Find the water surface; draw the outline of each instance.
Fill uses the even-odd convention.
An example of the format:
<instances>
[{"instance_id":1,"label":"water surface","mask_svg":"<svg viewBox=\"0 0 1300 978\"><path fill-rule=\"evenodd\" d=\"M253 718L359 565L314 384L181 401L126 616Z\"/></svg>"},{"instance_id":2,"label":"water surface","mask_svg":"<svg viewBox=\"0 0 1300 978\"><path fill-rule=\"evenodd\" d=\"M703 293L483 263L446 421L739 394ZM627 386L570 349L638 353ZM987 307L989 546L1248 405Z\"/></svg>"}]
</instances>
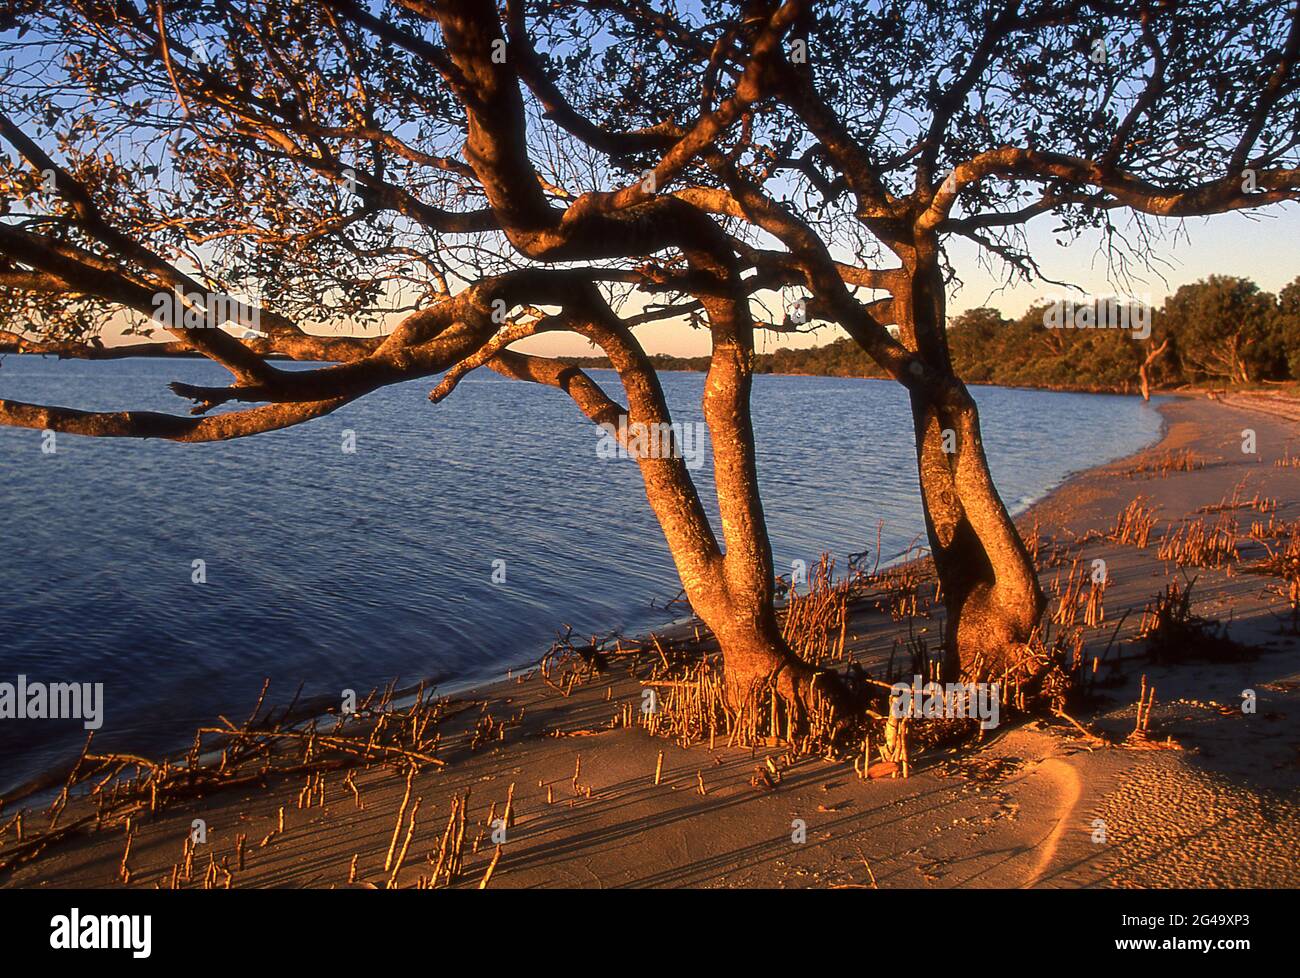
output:
<instances>
[{"instance_id":1,"label":"water surface","mask_svg":"<svg viewBox=\"0 0 1300 978\"><path fill-rule=\"evenodd\" d=\"M440 406L426 401L432 380L383 389L316 422L225 444L191 445L58 435L55 455L41 454L41 432L1 428L0 681L104 682L106 717L96 745L160 752L189 741L195 726L219 714L246 716L266 676L281 701L305 682L304 695L368 689L396 677L467 682L537 659L563 624L583 633L643 630L676 616L655 607L678 592L675 572L632 461L599 459L597 431L561 392L478 371ZM907 398L893 381L759 375L753 387L760 476L778 570L828 551L839 557L875 546L877 520L884 519L883 554L896 555L922 533ZM1133 452L1159 436L1159 414L1136 398L977 387L986 443L1004 500L1019 511L1075 471ZM166 382L226 384L224 370L200 360L83 362L8 355L0 368L0 397L89 409L186 410ZM0 720L0 791L75 754L85 735L76 721ZM702 374L668 373L662 378L676 421L699 422ZM708 464L694 473L714 515ZM194 560L205 561L207 584L191 583ZM356 453L342 452L345 430L355 431ZM601 384L618 394L616 376L596 371ZM504 561L505 583L493 583L494 561Z\"/></svg>"}]
</instances>

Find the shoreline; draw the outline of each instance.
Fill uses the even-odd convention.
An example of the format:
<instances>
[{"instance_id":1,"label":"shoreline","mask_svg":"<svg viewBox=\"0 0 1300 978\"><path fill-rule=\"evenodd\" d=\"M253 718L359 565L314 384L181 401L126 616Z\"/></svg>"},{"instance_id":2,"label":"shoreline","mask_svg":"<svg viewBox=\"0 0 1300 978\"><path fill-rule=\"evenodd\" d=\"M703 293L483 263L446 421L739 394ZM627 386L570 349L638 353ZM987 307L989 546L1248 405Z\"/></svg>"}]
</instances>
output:
<instances>
[{"instance_id":1,"label":"shoreline","mask_svg":"<svg viewBox=\"0 0 1300 978\"><path fill-rule=\"evenodd\" d=\"M1263 396L1276 396L1294 401L1300 388L1300 381L1267 381L1258 386L1243 388L1206 386L1201 384L1151 388L1151 397L1202 397L1208 392L1223 392L1230 395ZM117 352L136 344L114 345L106 348L113 355L90 358L67 357L54 353L23 351L0 343L0 356L29 357L42 359L103 360L137 359L155 361L161 360L204 361L209 359L201 354L183 353L154 354ZM1136 381L1132 388L1002 384L985 381L964 381L968 387L984 387L1011 390L1131 397L1141 397ZM865 380L895 383L888 375L839 374L775 371L760 371L754 376L761 376ZM332 361L300 361L282 354L270 353L266 359L306 365L327 365ZM656 367L659 372L691 374L702 374L706 370L680 367ZM576 364L581 369L615 372L612 366ZM568 363L582 359L564 355L544 358ZM664 354L650 354L651 358Z\"/></svg>"},{"instance_id":2,"label":"shoreline","mask_svg":"<svg viewBox=\"0 0 1300 978\"><path fill-rule=\"evenodd\" d=\"M802 759L784 768L776 789L755 789L753 769L783 752L682 746L639 728L606 729L613 706L640 699L638 680L605 676L561 694L534 675L474 686L453 698L443 767L420 774L416 786L425 804L417 845L433 846L455 798L475 785L474 818L482 820L490 801L499 812L513 783L518 828L508 834L491 885L869 885L907 885L1261 885L1256 870L1269 861L1278 885L1300 873L1280 857L1300 852L1297 819L1269 819L1263 810L1300 812L1300 743L1262 744L1245 727L1224 733L1231 691L1248 682L1259 688L1261 725L1297 730L1300 653L1294 638L1272 634L1267 619L1281 601L1258 593L1262 578L1195 568L1197 613L1232 620L1233 637L1261 648L1256 662L1145 667L1159 694L1154 726L1190 743L1184 750L1098 750L1065 723L1018 722L981 746L927 756L908 780L859 780L847 764ZM1300 454L1300 429L1277 417L1185 395L1161 404L1162 436L1140 452L1074 473L1016 517L1018 524L1055 530L1047 548L1073 547L1091 531L1104 531L1133 496L1162 496L1163 520L1187 517L1225 497L1242 474L1278 498L1277 519L1296 520L1300 506L1284 495L1291 472L1270 463ZM352 855L367 869L353 885L384 884L373 864L382 864L404 785L389 768L356 769L356 799L338 783L322 786L320 807L291 808L298 783L271 784L250 793L233 790L178 804L141 826L132 849L133 885L165 885L192 817L204 817L214 833L213 849L229 851L236 826L259 838L284 810L287 829L252 855L234 885L345 885ZM1231 845L1266 848L1273 858L1233 869L1223 843L1216 839L1217 862L1187 867L1177 845L1135 865L1126 855L1165 830L1133 828L1133 819L1168 797L1173 786L1217 811L1225 791L1250 819L1217 830L1234 834ZM1082 544L1077 560L1101 555L1111 566L1104 623L1087 634L1089 650L1125 646L1136 632L1142 606L1168 579L1151 546L1140 549L1095 539ZM36 860L0 877L0 885L114 885L122 834L106 830L59 843ZM1126 470L1174 451L1230 447L1244 417L1259 419L1261 463L1252 465L1226 455L1196 470L1125 476ZM866 666L879 661L902 627L867 609L854 608L847 653ZM1083 721L1099 732L1133 725L1137 673L1105 692L1112 699ZM1085 832L1089 807L1108 823L1135 834L1119 856ZM492 746L470 745L473 711L498 719L502 739ZM456 885L477 886L493 847L485 843ZM791 843L788 825L797 817L806 823L807 843ZM911 621L921 634L932 633L941 615ZM933 797L954 814L938 817L921 800ZM1227 786L1205 786L1202 768L1227 779ZM667 778L655 785L652 776L661 750ZM396 884L414 885L420 869L412 864ZM896 822L898 841L878 833Z\"/></svg>"},{"instance_id":3,"label":"shoreline","mask_svg":"<svg viewBox=\"0 0 1300 978\"><path fill-rule=\"evenodd\" d=\"M535 630L531 639L508 643L513 650L522 650L496 664L485 664L462 677L440 671L437 663L429 663L435 671L426 674L404 669L395 671L405 690L413 690L422 682L436 686L444 696L468 695L508 679L512 673L534 667L560 630L555 625ZM628 592L621 605L627 613L605 621L617 623L594 631L602 637L622 633L630 640L644 639L654 632L672 628L674 623L658 621L669 616L652 600L647 608L645 600ZM19 783L6 786L0 797L25 797L34 792L57 790L81 747L81 740L65 745L63 754L38 770L33 766ZM152 757L173 757L183 753L190 742L189 730L168 729L165 736L151 736L147 730L136 729L130 737L111 742L118 751L142 753ZM920 540L921 545L902 548L881 558L881 569L902 564L926 552L918 506L915 533L901 535L901 540ZM1084 469L1071 469L1060 474L1054 483L1043 488L1031 487L1032 501L1009 500L1009 507L1016 517L1049 496ZM253 684L246 689L247 699L219 702L208 708L214 716L220 711L234 715L247 709L256 693L261 675L250 671L245 677ZM292 696L299 678L297 674L270 691L273 700ZM306 697L299 707L312 702L323 708L336 703L338 697L330 693ZM859 543L872 544L870 528L865 527ZM319 711L299 709L295 714L308 718ZM618 627L617 622L632 623L625 633ZM834 555L842 564L848 552ZM670 613L676 618L681 611L674 608ZM388 681L392 676L371 681ZM817 548L808 562L813 563Z\"/></svg>"}]
</instances>

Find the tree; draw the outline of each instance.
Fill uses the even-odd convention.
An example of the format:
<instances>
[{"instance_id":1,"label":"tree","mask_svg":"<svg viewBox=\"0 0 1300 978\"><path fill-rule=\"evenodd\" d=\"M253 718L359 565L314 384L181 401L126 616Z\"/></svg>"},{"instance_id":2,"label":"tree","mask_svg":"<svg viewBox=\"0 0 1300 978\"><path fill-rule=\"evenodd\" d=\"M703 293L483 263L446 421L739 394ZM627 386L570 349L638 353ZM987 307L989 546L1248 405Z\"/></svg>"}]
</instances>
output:
<instances>
[{"instance_id":1,"label":"tree","mask_svg":"<svg viewBox=\"0 0 1300 978\"><path fill-rule=\"evenodd\" d=\"M719 637L734 698L771 684L798 714L817 691L834 690L784 645L775 614L772 556L758 490L749 403L756 331L833 322L910 394L927 530L949 617L948 670L993 675L1015 661L1044 608L1033 565L988 472L975 402L953 368L946 332L947 241L962 235L1019 276L1037 274L1019 228L1035 215L1054 214L1064 235L1100 227L1113 255L1143 255L1110 220L1117 211L1171 218L1273 204L1298 197L1295 126L1300 13L1283 2L1119 4L1106 0L899 0L823 3L806 0L639 4L618 0L390 2L233 0L219 4L20 0L0 25L16 67L1 95L0 135L17 153L2 174L10 212L0 225L0 281L32 322L64 344L87 337L114 310L151 318L172 294L165 349L196 350L231 370L230 387L172 386L198 417L114 411L106 414L0 401L0 423L89 434L196 441L243 436L312 420L385 384L447 371L431 397L438 402L475 368L562 389L595 422L672 423L652 364L631 329L681 315L709 331L712 345L703 406L712 439L721 540L680 457L641 454L641 474L693 608ZM619 371L628 404L615 403L578 368L511 350L520 338L561 329L591 340ZM322 328L400 311L406 316L383 337L328 336ZM266 361L271 352L335 365L287 372ZM224 295L257 295L233 317Z\"/></svg>"},{"instance_id":2,"label":"tree","mask_svg":"<svg viewBox=\"0 0 1300 978\"><path fill-rule=\"evenodd\" d=\"M1054 214L1063 234L1099 227L1111 252L1143 257L1145 226L1131 248L1112 214L1173 218L1263 205L1296 198L1296 57L1300 42L1300 12L1285 3L1251 3L1225 12L1219 4L1008 3L806 5L794 11L788 59L772 59L766 79L770 103L753 102L745 142L710 165L715 193L694 192L694 199L763 230L793 255L822 316L839 324L911 393L927 528L946 603L952 655L967 673L996 672L1013 659L1037 623L1043 602L1031 563L989 476L974 402L953 369L945 331L945 239L964 235L1026 278L1038 273L1018 231L1032 216ZM679 17L640 11L631 15L670 47L670 55L644 53L644 71L612 100L646 127L680 91L681 65L694 63L709 79L720 55ZM848 240L858 259L883 253L900 263L870 276L844 274L825 242ZM752 24L795 5L747 4ZM890 297L864 303L851 293L852 286L875 285ZM711 4L705 17L722 18L727 7ZM732 161L746 152L755 162L744 170ZM894 323L898 341L879 327Z\"/></svg>"},{"instance_id":3,"label":"tree","mask_svg":"<svg viewBox=\"0 0 1300 978\"><path fill-rule=\"evenodd\" d=\"M1005 349L1005 334L1010 324L997 309L986 307L967 310L953 319L948 331L952 357L955 363L963 364L963 377L970 383L995 383L1002 380L999 369Z\"/></svg>"},{"instance_id":4,"label":"tree","mask_svg":"<svg viewBox=\"0 0 1300 978\"><path fill-rule=\"evenodd\" d=\"M1144 401L1150 401L1150 372L1152 368L1167 351L1170 343L1169 337L1165 336L1157 346L1154 337L1149 340L1146 354L1139 368L1139 373L1141 394Z\"/></svg>"},{"instance_id":5,"label":"tree","mask_svg":"<svg viewBox=\"0 0 1300 978\"><path fill-rule=\"evenodd\" d=\"M1249 383L1278 376L1283 372L1283 347L1277 307L1272 295L1260 291L1255 283L1247 279L1224 276L1212 276L1206 280L1180 287L1165 303L1160 320L1163 328L1177 337L1179 354L1185 371L1192 380L1218 380L1233 383Z\"/></svg>"},{"instance_id":6,"label":"tree","mask_svg":"<svg viewBox=\"0 0 1300 978\"><path fill-rule=\"evenodd\" d=\"M1281 322L1283 344L1288 366L1288 372L1291 379L1300 381L1300 277L1299 276L1280 291L1278 298L1278 310Z\"/></svg>"}]
</instances>

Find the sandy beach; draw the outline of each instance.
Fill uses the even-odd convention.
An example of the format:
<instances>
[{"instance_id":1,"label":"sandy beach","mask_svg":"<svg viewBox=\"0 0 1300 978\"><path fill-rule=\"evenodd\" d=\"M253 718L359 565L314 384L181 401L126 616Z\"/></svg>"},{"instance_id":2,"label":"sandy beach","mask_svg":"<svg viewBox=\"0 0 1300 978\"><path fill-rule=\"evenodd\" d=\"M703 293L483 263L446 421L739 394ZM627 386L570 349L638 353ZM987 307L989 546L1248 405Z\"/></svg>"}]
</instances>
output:
<instances>
[{"instance_id":1,"label":"sandy beach","mask_svg":"<svg viewBox=\"0 0 1300 978\"><path fill-rule=\"evenodd\" d=\"M25 851L51 816L27 812L21 840L13 806L0 808L0 856L14 863L0 875L4 887L218 886L303 887L451 885L505 887L1279 887L1300 885L1300 649L1283 581L1245 570L1268 554L1249 527L1300 520L1300 429L1293 404L1268 398L1164 398L1165 435L1160 443L1132 457L1075 476L1019 518L1026 533L1038 532L1040 575L1054 610L1071 571L1105 560L1104 618L1085 628L1085 660L1099 658L1087 711L1068 717L1011 718L975 743L918 753L907 777L860 777L851 760L805 757L792 761L779 743L760 749L682 742L616 721L644 704L642 656L612 656L606 672L530 673L445 701L438 707L436 756L409 779L402 764L377 764L249 779L260 758L232 768L230 786L166 800L97 828L92 801L74 796L58 814L58 827L84 823L34 852ZM1221 622L1241 653L1227 661L1155 662L1138 637L1146 609L1173 579L1192 584L1192 613ZM861 602L847 623L843 654L869 668L881 664L909 633L938 635L942 610L931 606L909 623ZM1220 567L1184 566L1160 557L1160 540L1185 522L1235 520L1237 557ZM1145 547L1112 531L1136 498L1152 526ZM1146 736L1130 742L1144 680L1155 691ZM461 858L449 880L437 868L449 834L465 836ZM188 846L195 820L202 820L206 840ZM1253 430L1257 455L1241 451L1246 429ZM1246 690L1254 691L1255 711L1241 709Z\"/></svg>"}]
</instances>

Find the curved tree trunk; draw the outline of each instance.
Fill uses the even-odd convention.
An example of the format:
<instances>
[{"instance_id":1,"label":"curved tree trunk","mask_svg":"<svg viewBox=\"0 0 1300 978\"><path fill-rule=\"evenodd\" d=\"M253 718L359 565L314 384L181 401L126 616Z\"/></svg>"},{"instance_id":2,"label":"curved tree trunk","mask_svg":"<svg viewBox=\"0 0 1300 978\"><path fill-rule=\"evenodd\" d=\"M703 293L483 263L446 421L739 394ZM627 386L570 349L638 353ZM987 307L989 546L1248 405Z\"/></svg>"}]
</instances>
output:
<instances>
[{"instance_id":1,"label":"curved tree trunk","mask_svg":"<svg viewBox=\"0 0 1300 978\"><path fill-rule=\"evenodd\" d=\"M921 357L932 382L912 386L911 397L918 465L927 532L947 614L947 653L944 674L980 678L995 676L1016 660L1018 647L1028 640L1046 605L1029 554L991 478L981 436L978 409L966 388L953 372L945 335L945 294L936 250L922 247L907 263L911 286L895 295L895 314L904 339Z\"/></svg>"},{"instance_id":2,"label":"curved tree trunk","mask_svg":"<svg viewBox=\"0 0 1300 978\"><path fill-rule=\"evenodd\" d=\"M1144 401L1150 401L1150 369L1165 351L1170 343L1167 336L1157 347L1152 339L1148 341L1148 352L1139 368L1140 388L1141 394Z\"/></svg>"},{"instance_id":3,"label":"curved tree trunk","mask_svg":"<svg viewBox=\"0 0 1300 978\"><path fill-rule=\"evenodd\" d=\"M776 689L797 723L810 707L816 670L801 661L784 640L776 614L774 565L758 487L750 404L752 380L752 322L744 316L745 303L711 297L705 303L711 319L714 347L702 404L713 444L715 487L726 551L721 548L684 461L674 453L636 453L646 495L663 533L691 608L716 636L723 655L725 683L731 708L736 711L756 692ZM512 351L499 351L489 362L493 370L508 376L564 389L588 418L622 438L642 424L671 429L671 416L656 372L630 330L615 316L595 289L570 303L585 310L568 325L601 347L618 373L628 399L624 409L578 368ZM817 690L829 692L839 689L826 681Z\"/></svg>"},{"instance_id":4,"label":"curved tree trunk","mask_svg":"<svg viewBox=\"0 0 1300 978\"><path fill-rule=\"evenodd\" d=\"M733 710L773 687L799 722L811 706L811 684L817 671L798 658L784 639L775 612L775 578L774 563L759 490L751 410L754 347L752 322L745 299L699 296L709 317L713 347L703 398L703 411L712 439L715 487L725 548L720 588L692 603L718 639L723 652L726 687Z\"/></svg>"}]
</instances>

